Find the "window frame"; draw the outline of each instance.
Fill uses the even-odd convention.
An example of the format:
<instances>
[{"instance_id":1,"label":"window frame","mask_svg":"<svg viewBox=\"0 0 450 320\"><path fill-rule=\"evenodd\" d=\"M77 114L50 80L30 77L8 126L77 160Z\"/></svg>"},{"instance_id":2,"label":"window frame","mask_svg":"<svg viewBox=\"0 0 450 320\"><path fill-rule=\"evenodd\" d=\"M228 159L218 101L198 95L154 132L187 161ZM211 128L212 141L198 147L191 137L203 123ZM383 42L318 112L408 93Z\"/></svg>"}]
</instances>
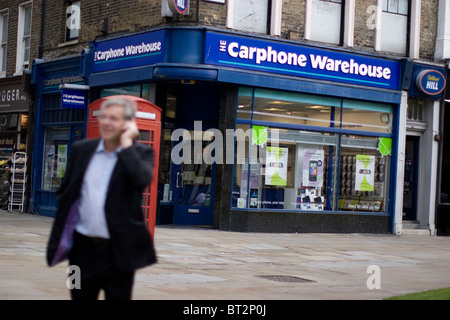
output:
<instances>
[{"instance_id":1,"label":"window frame","mask_svg":"<svg viewBox=\"0 0 450 320\"><path fill-rule=\"evenodd\" d=\"M65 14L64 26L65 28L65 42L69 42L78 40L79 38L79 33L81 29L81 24L80 26L80 30L79 28L76 36L71 36L71 31L72 31L69 27L68 29L67 23L68 19L73 15L67 12L70 6L74 5L75 3L79 3L80 13L80 20L81 18L81 1L77 0L68 0L67 3Z\"/></svg>"},{"instance_id":2,"label":"window frame","mask_svg":"<svg viewBox=\"0 0 450 320\"><path fill-rule=\"evenodd\" d=\"M4 10L0 11L0 77L6 77L7 63L7 50L8 40L9 18L9 9ZM4 24L5 19L7 19L6 22L6 29L5 31ZM2 40L5 38L5 41ZM4 69L3 67L4 64Z\"/></svg>"},{"instance_id":3,"label":"window frame","mask_svg":"<svg viewBox=\"0 0 450 320\"><path fill-rule=\"evenodd\" d=\"M56 146L55 141L58 141L53 136L65 134L64 138L59 138L60 141L67 141L67 144L58 144L66 146L65 153L66 155L65 160L65 164L67 164L67 156L70 143L71 126L47 126L44 130L44 138L42 158L41 178L41 182L40 189L44 191L57 191L61 184L64 176L54 176L53 173L58 173L54 170L57 165L58 155L58 151L55 147L53 150L53 154L51 159L49 159L50 154L49 151L48 146ZM60 182L55 185L55 181ZM53 140L53 143L48 143Z\"/></svg>"},{"instance_id":4,"label":"window frame","mask_svg":"<svg viewBox=\"0 0 450 320\"><path fill-rule=\"evenodd\" d=\"M341 170L341 150L350 148L362 150L358 154L369 155L378 148L375 144L375 138L389 138L395 141L396 131L392 126L389 133L366 131L352 130L347 128L330 126L331 127L314 127L306 125L274 122L254 120L252 115L250 118L238 118L239 98L236 101L236 109L235 128L242 126L248 126L253 133L253 126L266 127L270 130L279 129L295 130L301 132L321 133L324 137L328 136L335 136L338 141L333 154L336 158L333 162L333 166L326 168L327 175L331 173L333 176L329 178L334 187L334 191L326 191L326 205L318 212L327 213L348 213L350 209L351 213L364 214L390 215L392 190L394 190L392 183L392 179L387 177L392 175L394 156L393 154L387 159L386 168L390 173L388 175L384 174L384 179L382 183L382 206L376 211L364 209L362 203L379 200L360 198L361 206L353 209L349 208L340 209L340 201L346 199L341 194L339 189ZM368 110L372 109L377 112L385 112L390 110L393 119L397 118L397 111L393 104L380 104L375 102L371 103L341 98L334 98L323 96L318 96L310 95L312 99L316 98L319 100L324 98L339 99L341 102L341 106L330 120L331 122L335 118L341 118L340 122L342 125L342 114L345 108L362 103L361 110ZM232 193L230 201L230 210L256 210L250 207L250 194L251 190L244 195L247 199L244 207L239 207L233 203L235 197L234 193L235 183L235 167L243 164L239 163L235 161L232 171L232 178L230 182L232 186ZM317 212L303 209L277 209L257 208L261 211L267 210L272 211L290 212L293 210L297 212ZM256 88L246 87L240 87L240 89L253 91L251 110L253 115ZM365 140L356 145L343 143L346 141L353 141L352 138L361 139ZM248 167L246 172L249 174L252 163L243 163ZM375 155L374 161L378 164L378 160L384 157ZM254 158L253 151L249 151L248 158ZM247 179L247 190L249 190L250 176ZM363 197L367 195L365 190L364 195L359 190L359 195ZM235 140L235 148L238 147L237 140ZM249 150L255 148L249 144ZM303 142L308 144L313 142ZM240 150L235 150L235 154ZM374 182L378 183L380 181L376 180ZM249 140L253 139L250 135ZM391 124L394 125L394 119ZM371 195L375 194L374 190Z\"/></svg>"},{"instance_id":5,"label":"window frame","mask_svg":"<svg viewBox=\"0 0 450 320\"><path fill-rule=\"evenodd\" d=\"M318 0L321 1L340 4L341 5L340 16L340 32L339 39L338 43L332 43L335 45L342 46L346 45L352 48L353 44L355 17L355 0L341 0L340 3L335 0ZM305 31L304 36L306 40L316 41L318 42L327 43L319 40L312 39L311 35L312 23L313 23L312 12L313 5L312 0L306 0L305 27Z\"/></svg>"},{"instance_id":6,"label":"window frame","mask_svg":"<svg viewBox=\"0 0 450 320\"><path fill-rule=\"evenodd\" d=\"M33 5L33 1L29 1L19 5L18 24L17 44L16 61L16 70L15 75L21 75L24 69L29 69L31 66L30 62L31 58L31 44L32 36L31 38L32 28ZM30 23L29 21L30 34L25 37L25 20L27 17L25 16L27 8L30 8ZM25 44L26 39L29 39L29 55L28 60L25 60L25 51L27 48Z\"/></svg>"},{"instance_id":7,"label":"window frame","mask_svg":"<svg viewBox=\"0 0 450 320\"><path fill-rule=\"evenodd\" d=\"M388 52L401 55L407 57L413 54L412 58L418 58L419 51L418 46L419 46L420 42L420 10L421 6L416 3L420 1L416 1L414 5L414 10L419 12L413 12L413 1L408 0L408 14L403 14L391 12L387 10L383 10L383 4L384 0L377 0L377 9L375 45L375 50L378 51ZM382 16L383 14L387 14L398 15L407 17L406 34L405 53L400 53L396 52L387 50L382 48L382 27L383 29ZM412 33L412 24L419 26L418 32L414 32L414 39L411 39ZM413 13L416 17L417 21L413 21L412 19ZM411 50L411 46L417 47L412 49ZM387 5L389 8L389 3ZM397 10L398 12L398 5Z\"/></svg>"},{"instance_id":8,"label":"window frame","mask_svg":"<svg viewBox=\"0 0 450 320\"><path fill-rule=\"evenodd\" d=\"M267 20L266 31L264 34L270 35L272 36L281 35L282 0L268 0ZM226 24L227 28L243 31L247 30L235 29L234 24L234 5L235 1L240 1L238 0L227 0L227 15Z\"/></svg>"}]
</instances>

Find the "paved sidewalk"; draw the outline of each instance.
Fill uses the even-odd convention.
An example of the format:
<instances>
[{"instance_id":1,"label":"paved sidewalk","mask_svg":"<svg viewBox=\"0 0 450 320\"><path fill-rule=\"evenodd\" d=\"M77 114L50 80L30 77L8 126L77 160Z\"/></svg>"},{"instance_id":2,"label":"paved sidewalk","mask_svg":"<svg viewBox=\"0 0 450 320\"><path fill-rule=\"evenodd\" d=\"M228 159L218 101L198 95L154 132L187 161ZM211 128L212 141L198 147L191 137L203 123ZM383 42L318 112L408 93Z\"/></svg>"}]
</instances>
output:
<instances>
[{"instance_id":1,"label":"paved sidewalk","mask_svg":"<svg viewBox=\"0 0 450 320\"><path fill-rule=\"evenodd\" d=\"M372 235L354 234L274 234L225 232L210 229L173 226L158 226L155 233L155 240L159 262L153 266L142 269L137 272L133 299L171 300L188 299L259 300L334 299L343 300L376 299L419 291L450 287L450 237ZM44 257L47 239L53 219L41 216L0 211L0 299L28 300L32 299L69 300L69 294L66 287L67 263L62 263L52 268L46 266ZM372 265L379 266L381 275L381 289L367 289L367 280L372 275L367 273L367 268Z\"/></svg>"}]
</instances>

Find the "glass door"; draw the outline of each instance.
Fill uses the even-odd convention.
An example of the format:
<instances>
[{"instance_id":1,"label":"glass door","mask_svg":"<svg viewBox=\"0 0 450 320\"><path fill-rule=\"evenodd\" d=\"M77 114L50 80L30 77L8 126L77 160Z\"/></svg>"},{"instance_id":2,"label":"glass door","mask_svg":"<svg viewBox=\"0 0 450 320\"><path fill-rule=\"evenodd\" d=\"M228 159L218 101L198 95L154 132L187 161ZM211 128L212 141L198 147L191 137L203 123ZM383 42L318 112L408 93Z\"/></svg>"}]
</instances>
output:
<instances>
[{"instance_id":1,"label":"glass door","mask_svg":"<svg viewBox=\"0 0 450 320\"><path fill-rule=\"evenodd\" d=\"M207 164L199 154L194 153L194 144L198 146L201 142L202 150L207 146L207 141L197 141L191 140L191 149L190 162L186 156L180 165L172 163L171 173L173 190L174 214L173 224L213 226L214 181L215 173L215 164Z\"/></svg>"},{"instance_id":2,"label":"glass door","mask_svg":"<svg viewBox=\"0 0 450 320\"><path fill-rule=\"evenodd\" d=\"M406 136L406 156L405 163L404 184L403 207L403 220L417 220L417 210L418 188L419 151L420 141L420 136Z\"/></svg>"}]
</instances>

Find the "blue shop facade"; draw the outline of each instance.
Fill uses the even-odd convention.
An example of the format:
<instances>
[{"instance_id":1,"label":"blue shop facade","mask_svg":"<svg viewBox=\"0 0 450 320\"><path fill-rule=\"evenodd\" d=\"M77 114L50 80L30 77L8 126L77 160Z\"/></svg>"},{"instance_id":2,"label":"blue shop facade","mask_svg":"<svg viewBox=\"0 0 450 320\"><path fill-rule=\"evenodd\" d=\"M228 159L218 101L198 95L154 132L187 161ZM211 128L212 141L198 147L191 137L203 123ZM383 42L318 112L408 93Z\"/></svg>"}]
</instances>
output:
<instances>
[{"instance_id":1,"label":"blue shop facade","mask_svg":"<svg viewBox=\"0 0 450 320\"><path fill-rule=\"evenodd\" d=\"M85 138L88 104L101 97L117 94L135 95L151 101L162 108L162 137L159 163L157 224L174 224L208 226L223 230L255 232L345 232L394 233L396 210L403 170L399 170L398 159L402 138L400 128L402 109L406 107L404 96L412 84L414 64L406 59L390 59L347 51L212 29L211 28L164 28L111 39L94 41L80 55L49 61L34 61L32 79L36 94L35 136L31 204L34 211L43 215L54 216L56 208L55 194L64 176L65 164L73 142ZM86 100L85 106L61 106L62 91L72 84L81 89Z\"/></svg>"}]
</instances>

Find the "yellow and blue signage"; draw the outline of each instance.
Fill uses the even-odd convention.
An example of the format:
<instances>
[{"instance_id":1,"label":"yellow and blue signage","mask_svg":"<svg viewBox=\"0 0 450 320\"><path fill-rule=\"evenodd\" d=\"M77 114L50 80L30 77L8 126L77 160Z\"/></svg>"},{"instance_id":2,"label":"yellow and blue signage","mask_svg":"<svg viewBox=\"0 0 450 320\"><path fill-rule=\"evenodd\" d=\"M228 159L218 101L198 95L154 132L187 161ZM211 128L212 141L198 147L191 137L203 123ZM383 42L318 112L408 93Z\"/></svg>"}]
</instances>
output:
<instances>
[{"instance_id":1,"label":"yellow and blue signage","mask_svg":"<svg viewBox=\"0 0 450 320\"><path fill-rule=\"evenodd\" d=\"M288 75L309 78L354 84L395 90L399 90L400 76L400 63L396 61L377 58L367 55L358 55L341 51L332 51L315 47L309 47L286 42L275 42L260 38L252 38L213 32L206 32L205 63L215 65Z\"/></svg>"}]
</instances>

